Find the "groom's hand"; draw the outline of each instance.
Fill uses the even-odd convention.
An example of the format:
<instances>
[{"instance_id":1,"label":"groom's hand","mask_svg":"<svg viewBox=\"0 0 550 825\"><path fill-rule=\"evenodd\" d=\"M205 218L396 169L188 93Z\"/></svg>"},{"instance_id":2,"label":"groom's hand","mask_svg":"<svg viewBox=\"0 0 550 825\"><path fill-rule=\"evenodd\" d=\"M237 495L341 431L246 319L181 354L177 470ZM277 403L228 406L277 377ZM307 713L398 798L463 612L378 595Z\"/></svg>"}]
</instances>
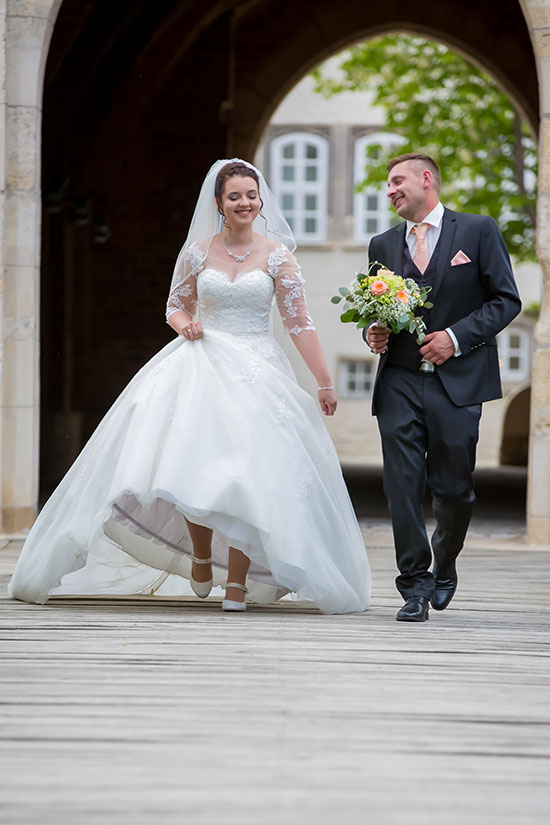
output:
<instances>
[{"instance_id":1,"label":"groom's hand","mask_svg":"<svg viewBox=\"0 0 550 825\"><path fill-rule=\"evenodd\" d=\"M421 356L426 360L438 366L442 364L455 354L455 346L449 334L444 330L440 330L429 333L425 336L420 352Z\"/></svg>"},{"instance_id":2,"label":"groom's hand","mask_svg":"<svg viewBox=\"0 0 550 825\"><path fill-rule=\"evenodd\" d=\"M383 354L387 349L390 330L385 327L381 327L374 324L367 329L366 336L368 345L374 354Z\"/></svg>"}]
</instances>

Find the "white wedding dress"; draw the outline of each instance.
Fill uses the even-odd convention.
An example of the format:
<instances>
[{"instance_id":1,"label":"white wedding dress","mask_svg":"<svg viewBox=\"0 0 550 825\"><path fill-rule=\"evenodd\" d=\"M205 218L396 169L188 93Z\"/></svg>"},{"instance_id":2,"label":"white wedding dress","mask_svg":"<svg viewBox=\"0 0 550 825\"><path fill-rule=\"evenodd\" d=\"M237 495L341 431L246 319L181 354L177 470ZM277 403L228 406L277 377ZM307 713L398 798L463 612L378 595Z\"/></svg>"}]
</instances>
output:
<instances>
[{"instance_id":1,"label":"white wedding dress","mask_svg":"<svg viewBox=\"0 0 550 825\"><path fill-rule=\"evenodd\" d=\"M14 598L41 603L54 594L189 594L192 547L185 519L213 528L213 585L223 586L227 579L228 546L239 548L252 559L248 576L249 602L270 602L290 592L314 602L325 613L363 611L369 602L370 572L365 548L343 479L338 460L315 400L297 385L288 360L271 334L271 310L274 294L287 329L292 335L313 327L306 308L303 281L294 258L284 245L273 245L268 255L248 258L232 281L223 270L223 262L205 256L196 245L185 254L195 273L170 294L168 313L184 308L198 313L205 330L204 338L190 342L179 336L148 362L123 391L41 512L26 541L8 590Z\"/></svg>"}]
</instances>

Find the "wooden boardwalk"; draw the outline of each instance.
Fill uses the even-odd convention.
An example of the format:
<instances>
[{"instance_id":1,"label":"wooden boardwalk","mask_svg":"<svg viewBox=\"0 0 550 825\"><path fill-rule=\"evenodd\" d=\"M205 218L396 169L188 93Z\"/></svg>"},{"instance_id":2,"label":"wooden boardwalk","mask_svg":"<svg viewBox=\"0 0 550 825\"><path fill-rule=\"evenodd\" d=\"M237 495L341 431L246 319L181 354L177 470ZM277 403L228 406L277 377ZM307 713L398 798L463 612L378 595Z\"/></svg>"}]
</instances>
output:
<instances>
[{"instance_id":1,"label":"wooden boardwalk","mask_svg":"<svg viewBox=\"0 0 550 825\"><path fill-rule=\"evenodd\" d=\"M19 546L13 541L0 551L0 822L4 825L276 825L426 825L537 825L550 821L550 697L549 612L550 550L528 549L512 535L473 534L461 559L459 592L450 608L421 625L394 622L400 601L393 588L393 553L387 527L380 523L364 531L373 568L373 606L363 615L327 617L296 603L248 610L243 616L222 614L219 603L149 599L55 601L42 608L8 600L5 586Z\"/></svg>"}]
</instances>

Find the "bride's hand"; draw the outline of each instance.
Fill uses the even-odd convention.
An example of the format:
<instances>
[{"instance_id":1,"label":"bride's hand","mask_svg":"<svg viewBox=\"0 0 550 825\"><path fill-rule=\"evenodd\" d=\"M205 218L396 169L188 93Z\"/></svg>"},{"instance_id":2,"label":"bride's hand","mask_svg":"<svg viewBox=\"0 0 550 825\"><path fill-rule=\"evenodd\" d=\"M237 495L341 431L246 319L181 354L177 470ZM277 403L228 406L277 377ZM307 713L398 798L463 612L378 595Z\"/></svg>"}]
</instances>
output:
<instances>
[{"instance_id":1,"label":"bride's hand","mask_svg":"<svg viewBox=\"0 0 550 825\"><path fill-rule=\"evenodd\" d=\"M204 334L203 328L201 322L192 322L182 327L181 331L181 335L188 340L196 340L202 338Z\"/></svg>"},{"instance_id":2,"label":"bride's hand","mask_svg":"<svg viewBox=\"0 0 550 825\"><path fill-rule=\"evenodd\" d=\"M333 388L329 390L318 390L318 398L321 409L324 415L333 416L337 407L337 395Z\"/></svg>"}]
</instances>

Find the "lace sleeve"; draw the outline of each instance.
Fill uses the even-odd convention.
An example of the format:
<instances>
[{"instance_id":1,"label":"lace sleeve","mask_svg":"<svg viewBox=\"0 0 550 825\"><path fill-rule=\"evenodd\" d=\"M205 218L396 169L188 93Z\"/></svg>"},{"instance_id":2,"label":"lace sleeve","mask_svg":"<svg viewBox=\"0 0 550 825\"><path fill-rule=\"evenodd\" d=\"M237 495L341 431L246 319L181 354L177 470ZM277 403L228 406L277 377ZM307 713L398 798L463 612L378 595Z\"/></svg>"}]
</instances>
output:
<instances>
[{"instance_id":1,"label":"lace sleeve","mask_svg":"<svg viewBox=\"0 0 550 825\"><path fill-rule=\"evenodd\" d=\"M295 258L284 245L279 245L268 255L268 272L274 280L277 305L285 328L291 335L297 335L306 330L315 330L315 326L307 310L304 282L300 268Z\"/></svg>"},{"instance_id":2,"label":"lace sleeve","mask_svg":"<svg viewBox=\"0 0 550 825\"><path fill-rule=\"evenodd\" d=\"M175 312L183 310L192 316L195 311L197 295L196 279L203 267L206 254L197 244L193 244L183 252L176 266L166 307L166 320Z\"/></svg>"}]
</instances>

